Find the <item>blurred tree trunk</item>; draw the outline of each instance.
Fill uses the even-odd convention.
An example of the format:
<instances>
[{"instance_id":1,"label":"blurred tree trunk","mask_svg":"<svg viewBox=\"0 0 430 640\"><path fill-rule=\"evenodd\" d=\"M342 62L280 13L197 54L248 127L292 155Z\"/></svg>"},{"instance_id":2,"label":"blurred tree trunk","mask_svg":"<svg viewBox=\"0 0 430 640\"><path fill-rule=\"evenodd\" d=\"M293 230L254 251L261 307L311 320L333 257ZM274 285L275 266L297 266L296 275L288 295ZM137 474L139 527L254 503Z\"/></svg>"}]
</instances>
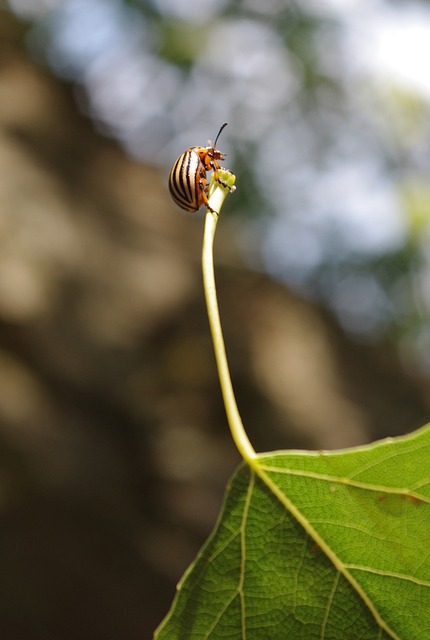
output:
<instances>
[{"instance_id":1,"label":"blurred tree trunk","mask_svg":"<svg viewBox=\"0 0 430 640\"><path fill-rule=\"evenodd\" d=\"M77 110L71 89L31 62L21 47L21 26L5 14L1 26L0 67L0 536L0 638L23 640L41 638L148 639L172 600L174 584L214 523L226 481L239 460L229 436L221 400L203 302L199 262L202 219L181 214L169 200L164 179L154 168L140 166L125 156L114 143L98 135ZM216 245L220 302L234 382L243 419L258 450L292 447L342 447L412 430L426 420L428 409L417 382L406 377L392 347L355 345L322 310L258 274L245 270L235 249L233 227L222 218Z\"/></svg>"}]
</instances>

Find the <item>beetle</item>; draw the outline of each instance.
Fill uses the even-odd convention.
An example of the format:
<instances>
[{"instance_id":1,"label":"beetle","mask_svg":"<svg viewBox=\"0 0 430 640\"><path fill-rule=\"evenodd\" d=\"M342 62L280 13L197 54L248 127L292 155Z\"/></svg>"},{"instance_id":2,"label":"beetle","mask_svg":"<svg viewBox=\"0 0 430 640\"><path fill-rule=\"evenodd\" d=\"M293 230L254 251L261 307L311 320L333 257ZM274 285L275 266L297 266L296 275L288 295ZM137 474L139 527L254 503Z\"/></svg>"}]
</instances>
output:
<instances>
[{"instance_id":1,"label":"beetle","mask_svg":"<svg viewBox=\"0 0 430 640\"><path fill-rule=\"evenodd\" d=\"M172 198L178 206L188 211L195 212L204 204L212 213L216 213L209 205L207 194L209 186L206 171L214 170L214 177L217 182L227 188L226 184L219 178L218 171L221 167L219 161L224 160L225 156L222 152L216 149L216 144L221 133L228 123L223 123L213 143L209 142L207 147L198 146L190 147L181 154L174 163L169 176L169 190Z\"/></svg>"}]
</instances>

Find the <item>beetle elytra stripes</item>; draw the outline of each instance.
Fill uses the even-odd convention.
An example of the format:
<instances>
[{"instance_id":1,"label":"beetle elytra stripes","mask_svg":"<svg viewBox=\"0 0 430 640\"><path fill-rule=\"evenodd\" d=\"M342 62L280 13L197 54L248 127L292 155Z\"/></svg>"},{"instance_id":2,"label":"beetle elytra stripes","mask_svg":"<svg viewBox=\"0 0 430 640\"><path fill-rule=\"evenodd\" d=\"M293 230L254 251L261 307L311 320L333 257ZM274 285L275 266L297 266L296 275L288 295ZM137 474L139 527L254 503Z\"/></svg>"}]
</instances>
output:
<instances>
[{"instance_id":1,"label":"beetle elytra stripes","mask_svg":"<svg viewBox=\"0 0 430 640\"><path fill-rule=\"evenodd\" d=\"M219 161L224 160L224 154L220 151L216 149L216 143L222 131L227 125L225 122L221 127L217 135L214 143L209 142L207 147L195 146L189 148L180 155L175 162L170 172L169 179L169 189L172 197L176 204L187 211L196 212L204 204L208 209L214 213L208 202L207 192L209 184L207 178L206 171L214 170L214 179L224 186L228 186L219 179L218 172L221 168Z\"/></svg>"}]
</instances>

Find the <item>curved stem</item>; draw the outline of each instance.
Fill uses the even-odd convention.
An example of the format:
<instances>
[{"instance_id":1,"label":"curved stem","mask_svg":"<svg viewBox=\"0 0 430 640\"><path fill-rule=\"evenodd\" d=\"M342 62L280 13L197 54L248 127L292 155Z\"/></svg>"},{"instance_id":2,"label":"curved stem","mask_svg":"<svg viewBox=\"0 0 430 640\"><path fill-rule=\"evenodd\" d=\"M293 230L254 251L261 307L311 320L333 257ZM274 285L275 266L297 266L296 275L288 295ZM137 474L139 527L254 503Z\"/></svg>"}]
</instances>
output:
<instances>
[{"instance_id":1,"label":"curved stem","mask_svg":"<svg viewBox=\"0 0 430 640\"><path fill-rule=\"evenodd\" d=\"M257 455L250 442L244 428L238 409L232 385L225 348L217 299L213 260L213 244L218 215L208 210L206 215L203 241L202 264L205 296L211 332L222 393L228 421L232 436L238 450L245 461L250 462L255 459ZM219 212L228 190L216 183L209 198L210 205L214 210Z\"/></svg>"}]
</instances>

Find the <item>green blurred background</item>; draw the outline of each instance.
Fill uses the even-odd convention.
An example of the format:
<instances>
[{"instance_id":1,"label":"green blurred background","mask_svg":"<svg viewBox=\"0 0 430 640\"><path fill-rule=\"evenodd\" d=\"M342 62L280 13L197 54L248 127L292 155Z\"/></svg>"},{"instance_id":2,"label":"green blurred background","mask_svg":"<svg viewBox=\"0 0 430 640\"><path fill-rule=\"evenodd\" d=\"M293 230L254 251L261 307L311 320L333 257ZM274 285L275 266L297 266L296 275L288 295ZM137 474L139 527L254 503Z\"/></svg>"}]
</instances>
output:
<instances>
[{"instance_id":1,"label":"green blurred background","mask_svg":"<svg viewBox=\"0 0 430 640\"><path fill-rule=\"evenodd\" d=\"M407 0L202 1L180 0L12 0L0 4L0 637L5 640L149 638L171 603L176 582L214 525L227 480L239 462L226 425L205 314L199 262L203 217L180 212L169 198L166 177L175 158L189 146L205 145L228 120L218 145L228 156L224 164L237 175L237 192L224 205L216 242L217 281L228 352L241 413L257 450L293 447L338 449L409 431L428 420L430 361L430 179L430 3Z\"/></svg>"}]
</instances>

